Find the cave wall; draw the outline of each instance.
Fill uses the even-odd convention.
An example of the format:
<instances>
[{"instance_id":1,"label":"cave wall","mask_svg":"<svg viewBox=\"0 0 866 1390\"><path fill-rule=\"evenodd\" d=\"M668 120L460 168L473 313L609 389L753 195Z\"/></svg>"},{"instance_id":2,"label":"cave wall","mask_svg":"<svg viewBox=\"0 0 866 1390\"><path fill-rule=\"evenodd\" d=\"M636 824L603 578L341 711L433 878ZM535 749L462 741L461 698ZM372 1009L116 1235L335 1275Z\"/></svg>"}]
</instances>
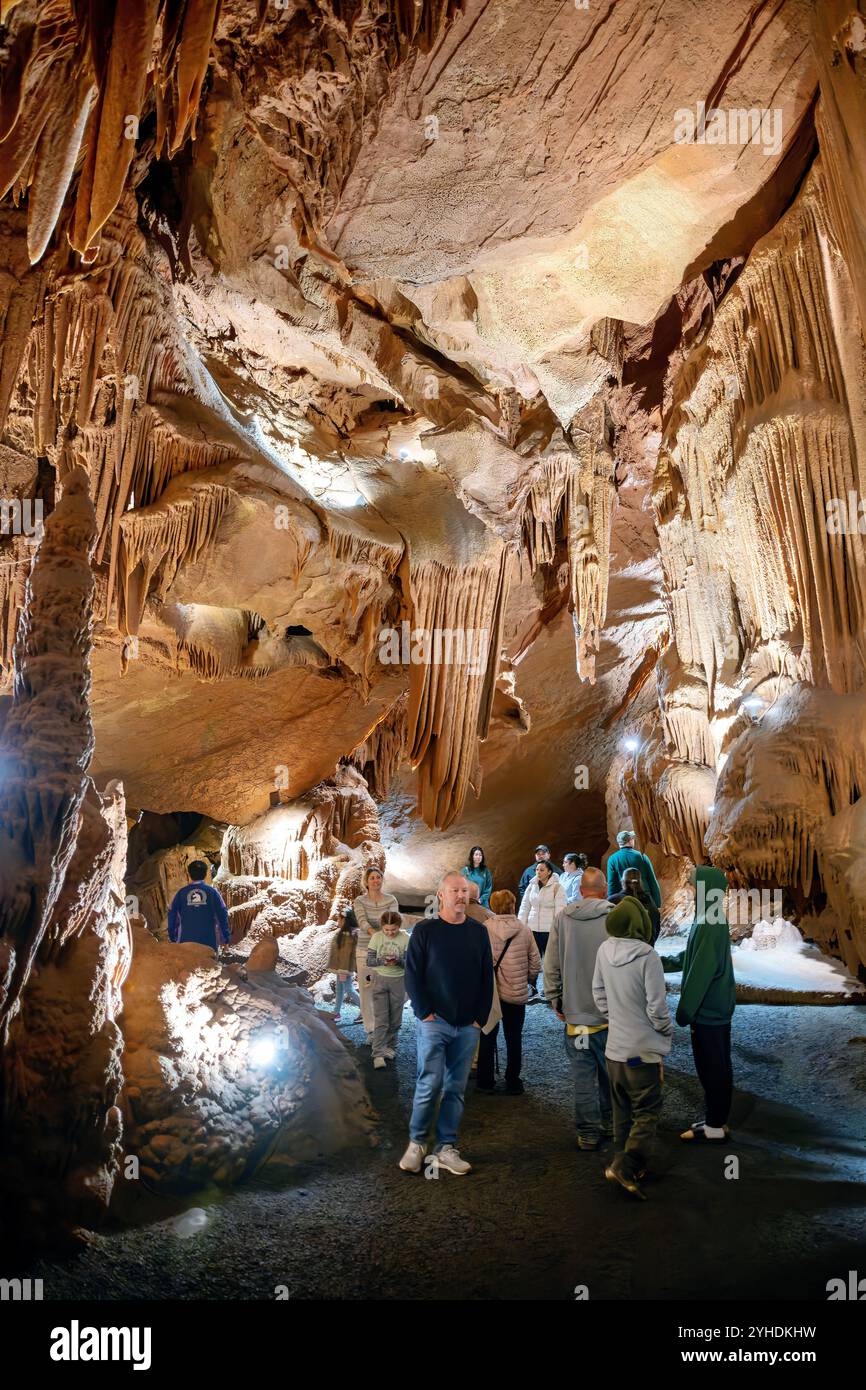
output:
<instances>
[{"instance_id":1,"label":"cave wall","mask_svg":"<svg viewBox=\"0 0 866 1390\"><path fill-rule=\"evenodd\" d=\"M840 195L831 193L832 175L819 158L790 211L755 247L702 345L687 358L676 377L654 482L654 504L674 643L659 673L659 708L625 783L639 832L692 861L707 856L742 886L784 888L796 910L828 907L809 930L856 969L866 963L866 944L858 911L838 890L845 830L864 788L862 743L863 629L866 570L857 508L866 464L863 338L857 295L836 217Z\"/></svg>"}]
</instances>

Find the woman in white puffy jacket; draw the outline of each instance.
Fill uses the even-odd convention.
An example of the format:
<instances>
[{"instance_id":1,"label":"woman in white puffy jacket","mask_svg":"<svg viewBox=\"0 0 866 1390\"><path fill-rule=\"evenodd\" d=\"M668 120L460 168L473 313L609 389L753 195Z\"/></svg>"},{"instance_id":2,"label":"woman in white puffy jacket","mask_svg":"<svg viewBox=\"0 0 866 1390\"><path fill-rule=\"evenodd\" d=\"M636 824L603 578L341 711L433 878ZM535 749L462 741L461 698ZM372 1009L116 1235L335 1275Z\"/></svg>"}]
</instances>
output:
<instances>
[{"instance_id":1,"label":"woman in white puffy jacket","mask_svg":"<svg viewBox=\"0 0 866 1390\"><path fill-rule=\"evenodd\" d=\"M525 893L521 902L518 916L532 931L542 962L554 917L567 906L566 896L558 875L554 873L547 861L540 861L536 866L536 873ZM532 983L537 998L537 978Z\"/></svg>"}]
</instances>

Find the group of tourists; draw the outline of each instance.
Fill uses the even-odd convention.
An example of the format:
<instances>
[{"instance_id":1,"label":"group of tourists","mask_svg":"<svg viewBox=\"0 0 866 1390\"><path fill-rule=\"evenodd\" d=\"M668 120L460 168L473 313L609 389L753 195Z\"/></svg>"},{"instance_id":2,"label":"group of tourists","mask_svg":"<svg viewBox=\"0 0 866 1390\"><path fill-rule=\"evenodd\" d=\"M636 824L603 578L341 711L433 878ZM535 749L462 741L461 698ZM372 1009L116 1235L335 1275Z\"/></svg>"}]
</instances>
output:
<instances>
[{"instance_id":1,"label":"group of tourists","mask_svg":"<svg viewBox=\"0 0 866 1390\"><path fill-rule=\"evenodd\" d=\"M495 886L481 846L472 846L464 869L448 872L438 884L437 915L424 917L406 934L395 896L384 891L383 873L375 866L364 871L363 888L333 937L330 964L337 977L334 1017L340 1021L343 1002L357 1002L377 1070L392 1060L407 993L417 1021L417 1074L407 1147L399 1167L417 1173L424 1165L435 1118L435 1143L428 1162L457 1175L471 1169L456 1147L465 1091L474 1065L478 1095L494 1094L497 1039L501 1023L506 1053L505 1094L522 1095L522 1035L527 1005L546 1001L563 1024L563 1043L572 1074L577 1148L594 1152L612 1141L614 1151L604 1175L641 1199L643 1177L661 1166L657 1133L662 1105L665 1060L674 1039L661 960L654 947L660 931L661 892L650 858L636 849L633 831L621 831L605 872L587 864L586 855L569 852L560 869L543 843L520 879L518 895ZM697 1073L705 1095L705 1114L680 1135L685 1142L725 1142L732 1096L731 1041L734 989L729 929L723 912L696 911L685 955L676 1023L689 1027ZM725 875L707 865L693 871L698 906L727 891ZM352 988L353 965L358 976L358 995Z\"/></svg>"},{"instance_id":2,"label":"group of tourists","mask_svg":"<svg viewBox=\"0 0 866 1390\"><path fill-rule=\"evenodd\" d=\"M568 852L560 869L543 843L521 876L517 897L508 889L496 889L481 846L472 846L464 869L447 873L438 886L436 915L423 917L407 934L395 895L385 891L382 869L372 864L363 873L363 889L343 916L330 943L329 968L336 973L334 1019L340 1022L344 1003L357 1004L376 1070L393 1061L407 993L417 1021L417 1074L408 1145L399 1166L410 1173L421 1170L435 1118L435 1145L430 1161L457 1175L471 1170L456 1146L465 1090L474 1065L478 1095L493 1095L499 1026L506 1042L505 1094L522 1095L522 1037L527 1005L547 1002L564 1026L563 1041L573 1080L577 1149L594 1152L612 1140L614 1152L605 1176L640 1198L642 1178L660 1163L657 1133L662 1104L664 1064L673 1040L662 962L654 947L660 931L661 892L650 858L636 849L634 832L623 830L604 874L581 854ZM732 1096L731 1027L735 995L729 928L722 909L727 884L724 874L708 865L695 868L696 911L685 954L676 1023L690 1029L696 1070L705 1095L705 1114L680 1135L687 1142L724 1143ZM219 892L207 882L208 864L197 859L188 865L189 882L174 895L167 917L172 942L200 942L218 951L229 939L228 913Z\"/></svg>"}]
</instances>

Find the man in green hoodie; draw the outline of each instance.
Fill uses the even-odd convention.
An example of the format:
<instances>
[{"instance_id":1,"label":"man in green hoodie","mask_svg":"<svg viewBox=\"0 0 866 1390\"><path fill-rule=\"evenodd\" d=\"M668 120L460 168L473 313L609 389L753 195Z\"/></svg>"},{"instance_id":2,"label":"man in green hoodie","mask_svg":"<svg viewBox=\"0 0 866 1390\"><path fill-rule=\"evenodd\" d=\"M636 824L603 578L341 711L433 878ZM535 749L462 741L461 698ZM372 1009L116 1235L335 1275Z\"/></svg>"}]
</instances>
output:
<instances>
[{"instance_id":1,"label":"man in green hoodie","mask_svg":"<svg viewBox=\"0 0 866 1390\"><path fill-rule=\"evenodd\" d=\"M733 1090L731 1054L731 1021L735 1005L735 986L731 952L730 931L725 912L725 895L728 887L725 873L708 865L696 867L692 876L696 891L696 911L684 958L681 992L675 1020L682 1026L690 1026L695 1067L705 1095L705 1119L696 1122L680 1136L684 1141L723 1142L729 1133L727 1125Z\"/></svg>"}]
</instances>

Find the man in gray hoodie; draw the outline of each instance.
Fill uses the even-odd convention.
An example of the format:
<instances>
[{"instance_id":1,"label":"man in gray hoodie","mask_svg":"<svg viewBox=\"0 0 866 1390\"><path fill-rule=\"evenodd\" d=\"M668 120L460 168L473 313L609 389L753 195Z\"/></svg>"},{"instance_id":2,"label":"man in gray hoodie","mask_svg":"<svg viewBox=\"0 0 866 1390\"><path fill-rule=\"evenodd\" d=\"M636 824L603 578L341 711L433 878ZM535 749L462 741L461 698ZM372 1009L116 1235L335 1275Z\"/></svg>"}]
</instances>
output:
<instances>
[{"instance_id":1,"label":"man in gray hoodie","mask_svg":"<svg viewBox=\"0 0 866 1390\"><path fill-rule=\"evenodd\" d=\"M648 913L637 898L627 897L609 912L606 925L608 937L598 951L593 982L593 998L600 1012L609 1019L606 1055L612 1095L615 1156L604 1175L639 1198L645 1197L637 1182L652 1160L662 1105L663 1059L671 1050L673 1029L666 1001L664 970L660 958L651 946L652 926Z\"/></svg>"},{"instance_id":2,"label":"man in gray hoodie","mask_svg":"<svg viewBox=\"0 0 866 1390\"><path fill-rule=\"evenodd\" d=\"M594 1003L592 987L597 951L607 938L605 924L611 905L606 896L606 879L601 869L587 867L584 871L580 885L580 896L557 914L553 922L544 961L544 988L546 997L565 1026L564 1043L574 1078L574 1111L578 1148L587 1151L595 1151L611 1132L611 1099L605 1055L608 1032L607 1020Z\"/></svg>"}]
</instances>

